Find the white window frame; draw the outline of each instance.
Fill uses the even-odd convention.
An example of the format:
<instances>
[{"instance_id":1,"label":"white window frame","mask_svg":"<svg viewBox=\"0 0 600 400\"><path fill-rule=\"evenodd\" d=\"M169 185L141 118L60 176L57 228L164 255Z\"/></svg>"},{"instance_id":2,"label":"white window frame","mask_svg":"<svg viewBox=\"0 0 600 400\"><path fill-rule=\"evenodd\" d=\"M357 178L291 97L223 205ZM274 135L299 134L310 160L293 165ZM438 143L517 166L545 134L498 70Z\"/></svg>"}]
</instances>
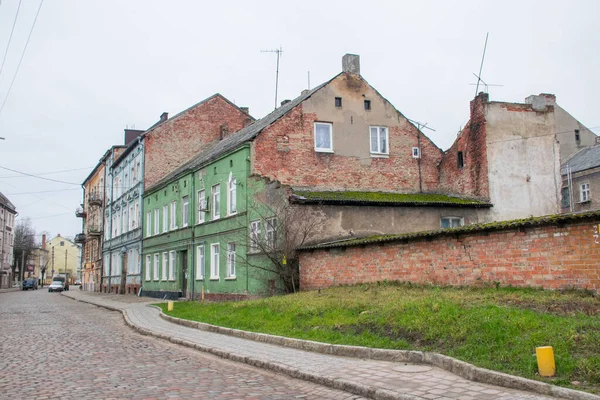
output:
<instances>
[{"instance_id":1,"label":"white window frame","mask_svg":"<svg viewBox=\"0 0 600 400\"><path fill-rule=\"evenodd\" d=\"M154 235L156 235L160 234L159 224L160 222L160 211L157 207L155 210L154 208Z\"/></svg>"},{"instance_id":2,"label":"white window frame","mask_svg":"<svg viewBox=\"0 0 600 400\"><path fill-rule=\"evenodd\" d=\"M187 227L189 223L189 196L184 196L182 199L182 225L183 227Z\"/></svg>"},{"instance_id":3,"label":"white window frame","mask_svg":"<svg viewBox=\"0 0 600 400\"><path fill-rule=\"evenodd\" d=\"M236 247L234 242L228 242L227 245L227 264L226 279L236 279Z\"/></svg>"},{"instance_id":4,"label":"white window frame","mask_svg":"<svg viewBox=\"0 0 600 400\"><path fill-rule=\"evenodd\" d=\"M205 190L200 190L197 192L198 206L198 218L197 223L199 224L205 222L205 213L203 206L206 200L205 194Z\"/></svg>"},{"instance_id":5,"label":"white window frame","mask_svg":"<svg viewBox=\"0 0 600 400\"><path fill-rule=\"evenodd\" d=\"M162 220L163 226L163 233L164 233L168 232L169 228L169 207L168 205L164 205L163 208L163 222Z\"/></svg>"},{"instance_id":6,"label":"white window frame","mask_svg":"<svg viewBox=\"0 0 600 400\"><path fill-rule=\"evenodd\" d=\"M152 265L152 258L150 254L146 255L146 261L145 280L147 281L151 281Z\"/></svg>"},{"instance_id":7,"label":"white window frame","mask_svg":"<svg viewBox=\"0 0 600 400\"><path fill-rule=\"evenodd\" d=\"M210 280L220 280L220 243L212 243L211 246L211 267Z\"/></svg>"},{"instance_id":8,"label":"white window frame","mask_svg":"<svg viewBox=\"0 0 600 400\"><path fill-rule=\"evenodd\" d=\"M168 252L163 252L162 255L162 261L161 280L163 281L167 281L168 279L168 271L169 265Z\"/></svg>"},{"instance_id":9,"label":"white window frame","mask_svg":"<svg viewBox=\"0 0 600 400\"><path fill-rule=\"evenodd\" d=\"M147 212L146 221L146 236L148 237L152 236L152 223L151 225L152 219L152 212L150 211Z\"/></svg>"},{"instance_id":10,"label":"white window frame","mask_svg":"<svg viewBox=\"0 0 600 400\"><path fill-rule=\"evenodd\" d=\"M176 201L172 201L171 203L170 212L170 230L174 230L177 229L176 220L177 203Z\"/></svg>"},{"instance_id":11,"label":"white window frame","mask_svg":"<svg viewBox=\"0 0 600 400\"><path fill-rule=\"evenodd\" d=\"M235 215L237 212L237 198L236 196L237 182L236 178L230 173L228 181L228 198L227 196L228 204L228 215Z\"/></svg>"},{"instance_id":12,"label":"white window frame","mask_svg":"<svg viewBox=\"0 0 600 400\"><path fill-rule=\"evenodd\" d=\"M389 155L389 131L387 127L383 126L369 126L369 133L370 153L373 155ZM382 145L381 138L385 136L385 149L383 150L381 149ZM376 135L376 148L373 148L373 136L374 132Z\"/></svg>"},{"instance_id":13,"label":"white window frame","mask_svg":"<svg viewBox=\"0 0 600 400\"><path fill-rule=\"evenodd\" d=\"M169 253L169 280L171 281L175 281L176 255L176 251L172 250Z\"/></svg>"},{"instance_id":14,"label":"white window frame","mask_svg":"<svg viewBox=\"0 0 600 400\"><path fill-rule=\"evenodd\" d=\"M204 278L205 256L204 244L201 244L196 247L196 280L203 280Z\"/></svg>"},{"instance_id":15,"label":"white window frame","mask_svg":"<svg viewBox=\"0 0 600 400\"><path fill-rule=\"evenodd\" d=\"M126 233L128 230L129 219L128 218L128 211L127 206L124 206L122 210L122 214L121 227L122 233Z\"/></svg>"},{"instance_id":16,"label":"white window frame","mask_svg":"<svg viewBox=\"0 0 600 400\"><path fill-rule=\"evenodd\" d=\"M212 197L212 220L216 220L220 218L220 182L219 184L213 185L211 189Z\"/></svg>"},{"instance_id":17,"label":"white window frame","mask_svg":"<svg viewBox=\"0 0 600 400\"><path fill-rule=\"evenodd\" d=\"M259 246L260 242L261 228L261 222L260 220L250 221L250 246L249 248L250 252L258 252L260 248Z\"/></svg>"},{"instance_id":18,"label":"white window frame","mask_svg":"<svg viewBox=\"0 0 600 400\"><path fill-rule=\"evenodd\" d=\"M134 210L133 208L134 214L133 230L139 227L139 221L140 217L139 212L139 203L136 202L134 205Z\"/></svg>"},{"instance_id":19,"label":"white window frame","mask_svg":"<svg viewBox=\"0 0 600 400\"><path fill-rule=\"evenodd\" d=\"M440 225L442 229L446 229L455 228L459 227L464 226L464 218L462 217L444 216L446 217L441 217L440 221ZM444 228L443 224L444 220L448 220L449 224L449 226ZM459 222L457 226L453 226L455 222Z\"/></svg>"},{"instance_id":20,"label":"white window frame","mask_svg":"<svg viewBox=\"0 0 600 400\"><path fill-rule=\"evenodd\" d=\"M580 202L582 203L587 202L591 200L590 191L590 184L586 182L587 183L580 183L579 187L580 189Z\"/></svg>"},{"instance_id":21,"label":"white window frame","mask_svg":"<svg viewBox=\"0 0 600 400\"><path fill-rule=\"evenodd\" d=\"M273 250L276 248L277 232L277 220L274 216L273 218L269 218L265 220L265 243L268 250Z\"/></svg>"},{"instance_id":22,"label":"white window frame","mask_svg":"<svg viewBox=\"0 0 600 400\"><path fill-rule=\"evenodd\" d=\"M316 152L326 152L333 153L333 124L324 122L314 122L314 148ZM319 146L317 138L317 129L321 126L325 126L329 128L329 147L325 147Z\"/></svg>"},{"instance_id":23,"label":"white window frame","mask_svg":"<svg viewBox=\"0 0 600 400\"><path fill-rule=\"evenodd\" d=\"M159 253L155 253L154 256L154 264L153 269L154 274L153 275L154 281L159 281Z\"/></svg>"}]
</instances>

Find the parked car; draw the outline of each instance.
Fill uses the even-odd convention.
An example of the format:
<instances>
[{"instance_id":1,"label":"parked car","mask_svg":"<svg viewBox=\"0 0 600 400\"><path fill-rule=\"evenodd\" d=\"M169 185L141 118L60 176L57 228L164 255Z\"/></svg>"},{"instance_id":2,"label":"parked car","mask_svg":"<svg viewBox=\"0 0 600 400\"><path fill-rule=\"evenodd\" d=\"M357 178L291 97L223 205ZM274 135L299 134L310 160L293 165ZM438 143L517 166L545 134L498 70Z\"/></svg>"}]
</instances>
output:
<instances>
[{"instance_id":1,"label":"parked car","mask_svg":"<svg viewBox=\"0 0 600 400\"><path fill-rule=\"evenodd\" d=\"M24 280L22 284L22 290L28 290L30 289L37 290L38 288L36 279L32 278L28 278Z\"/></svg>"},{"instance_id":2,"label":"parked car","mask_svg":"<svg viewBox=\"0 0 600 400\"><path fill-rule=\"evenodd\" d=\"M62 292L64 289L64 285L63 281L57 280L53 281L52 281L51 285L48 287L48 291L51 292Z\"/></svg>"},{"instance_id":3,"label":"parked car","mask_svg":"<svg viewBox=\"0 0 600 400\"><path fill-rule=\"evenodd\" d=\"M80 280L76 280L74 284L75 285L81 285L81 281Z\"/></svg>"}]
</instances>

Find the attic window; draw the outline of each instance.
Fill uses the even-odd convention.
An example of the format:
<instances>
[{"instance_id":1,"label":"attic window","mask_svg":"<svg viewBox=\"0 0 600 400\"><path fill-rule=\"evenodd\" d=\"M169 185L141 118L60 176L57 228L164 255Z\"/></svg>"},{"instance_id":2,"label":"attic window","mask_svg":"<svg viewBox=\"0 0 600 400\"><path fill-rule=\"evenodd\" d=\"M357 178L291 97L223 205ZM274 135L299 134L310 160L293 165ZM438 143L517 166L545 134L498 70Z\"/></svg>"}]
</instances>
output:
<instances>
[{"instance_id":1,"label":"attic window","mask_svg":"<svg viewBox=\"0 0 600 400\"><path fill-rule=\"evenodd\" d=\"M233 167L233 160L230 160L230 168Z\"/></svg>"},{"instance_id":2,"label":"attic window","mask_svg":"<svg viewBox=\"0 0 600 400\"><path fill-rule=\"evenodd\" d=\"M580 131L579 129L575 129L574 131L575 135L575 140L577 143L578 145L580 142Z\"/></svg>"},{"instance_id":3,"label":"attic window","mask_svg":"<svg viewBox=\"0 0 600 400\"><path fill-rule=\"evenodd\" d=\"M464 161L463 152L461 151L459 151L457 160L458 168L463 168L464 166Z\"/></svg>"},{"instance_id":4,"label":"attic window","mask_svg":"<svg viewBox=\"0 0 600 400\"><path fill-rule=\"evenodd\" d=\"M364 100L364 109L367 110L371 110L371 101L369 100Z\"/></svg>"},{"instance_id":5,"label":"attic window","mask_svg":"<svg viewBox=\"0 0 600 400\"><path fill-rule=\"evenodd\" d=\"M335 107L340 108L342 107L342 98L340 97L335 97Z\"/></svg>"}]
</instances>

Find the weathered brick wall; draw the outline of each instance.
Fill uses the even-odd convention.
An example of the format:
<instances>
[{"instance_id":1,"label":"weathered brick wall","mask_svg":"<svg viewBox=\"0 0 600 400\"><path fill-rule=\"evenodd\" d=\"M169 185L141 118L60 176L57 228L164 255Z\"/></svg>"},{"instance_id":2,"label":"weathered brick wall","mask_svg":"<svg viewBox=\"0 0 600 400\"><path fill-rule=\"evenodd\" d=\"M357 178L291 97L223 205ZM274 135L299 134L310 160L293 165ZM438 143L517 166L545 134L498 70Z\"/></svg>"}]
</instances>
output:
<instances>
[{"instance_id":1,"label":"weathered brick wall","mask_svg":"<svg viewBox=\"0 0 600 400\"><path fill-rule=\"evenodd\" d=\"M485 106L489 98L487 94L481 93L470 103L471 114L470 119L460 133L458 137L451 147L445 154L439 165L440 189L445 192L489 199L488 164L486 142L487 138L486 131ZM463 153L464 167L458 168L458 151Z\"/></svg>"},{"instance_id":2,"label":"weathered brick wall","mask_svg":"<svg viewBox=\"0 0 600 400\"><path fill-rule=\"evenodd\" d=\"M419 160L411 157L411 146L417 146L417 129L408 123L397 126L388 126L389 132L390 156L386 158L371 158L367 161L358 157L318 152L314 151L314 122L320 119L313 113L304 113L301 104L263 131L253 143L253 173L278 181L285 185L324 190L351 190L419 193ZM440 151L424 134L421 138L421 151L423 155L421 162L422 188L424 192L433 192L437 190L438 175L437 166L442 156ZM364 140L368 145L368 136Z\"/></svg>"},{"instance_id":3,"label":"weathered brick wall","mask_svg":"<svg viewBox=\"0 0 600 400\"><path fill-rule=\"evenodd\" d=\"M220 139L222 125L226 124L230 134L239 130L251 121L250 117L220 95L216 95L211 98L186 110L163 123L146 135L145 140L145 189L149 188L168 174L196 155L208 144Z\"/></svg>"},{"instance_id":4,"label":"weathered brick wall","mask_svg":"<svg viewBox=\"0 0 600 400\"><path fill-rule=\"evenodd\" d=\"M476 232L456 234L446 234L428 238L416 238L398 242L324 250L304 251L300 252L300 283L302 291L344 284L353 284L386 280L445 285L458 285L499 284L526 287L541 287L551 289L570 288L591 289L600 295L600 242L598 235L600 215L596 213L594 219L542 226L534 226L498 231Z\"/></svg>"}]
</instances>

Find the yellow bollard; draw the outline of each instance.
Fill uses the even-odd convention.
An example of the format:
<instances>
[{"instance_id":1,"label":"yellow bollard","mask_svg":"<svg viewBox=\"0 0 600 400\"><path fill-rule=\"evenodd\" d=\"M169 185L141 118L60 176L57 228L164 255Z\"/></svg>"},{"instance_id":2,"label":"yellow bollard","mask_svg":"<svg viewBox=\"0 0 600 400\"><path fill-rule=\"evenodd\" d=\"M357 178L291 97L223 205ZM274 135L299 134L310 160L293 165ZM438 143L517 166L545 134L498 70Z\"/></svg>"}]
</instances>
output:
<instances>
[{"instance_id":1,"label":"yellow bollard","mask_svg":"<svg viewBox=\"0 0 600 400\"><path fill-rule=\"evenodd\" d=\"M173 311L174 303L173 301L168 301L168 311Z\"/></svg>"},{"instance_id":2,"label":"yellow bollard","mask_svg":"<svg viewBox=\"0 0 600 400\"><path fill-rule=\"evenodd\" d=\"M545 346L536 348L536 353L538 365L538 369L540 376L551 377L555 375L556 370L553 349L551 346Z\"/></svg>"}]
</instances>

